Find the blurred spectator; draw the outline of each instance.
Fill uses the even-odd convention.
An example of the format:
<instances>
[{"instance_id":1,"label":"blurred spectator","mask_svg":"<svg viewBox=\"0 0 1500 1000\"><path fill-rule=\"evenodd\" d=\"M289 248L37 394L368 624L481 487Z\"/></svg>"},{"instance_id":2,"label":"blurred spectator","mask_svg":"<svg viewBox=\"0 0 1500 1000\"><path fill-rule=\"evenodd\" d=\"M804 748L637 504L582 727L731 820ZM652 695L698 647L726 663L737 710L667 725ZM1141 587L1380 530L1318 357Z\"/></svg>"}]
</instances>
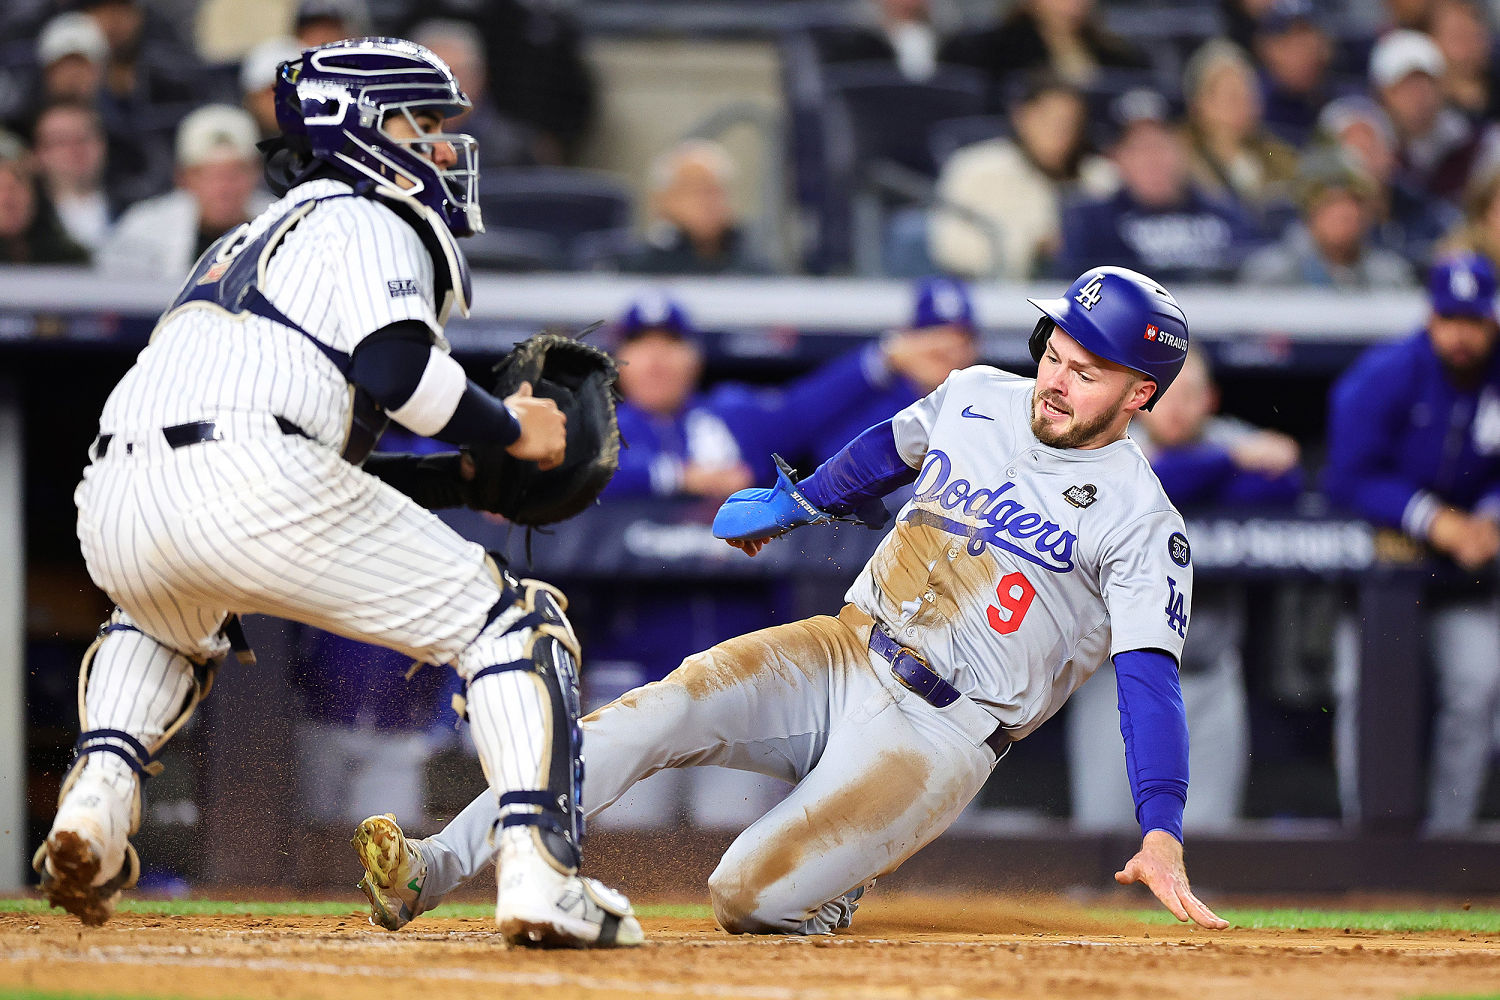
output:
<instances>
[{"instance_id":1,"label":"blurred spectator","mask_svg":"<svg viewBox=\"0 0 1500 1000\"><path fill-rule=\"evenodd\" d=\"M113 99L144 111L166 104L200 101L222 95L204 91L212 82L191 46L169 21L140 0L77 0L77 6L95 21L105 38L109 50L104 82L106 93Z\"/></svg>"},{"instance_id":2,"label":"blurred spectator","mask_svg":"<svg viewBox=\"0 0 1500 1000\"><path fill-rule=\"evenodd\" d=\"M1413 187L1436 197L1458 200L1470 176L1500 162L1500 144L1491 126L1472 123L1462 112L1445 105L1440 83L1445 73L1445 61L1435 42L1425 33L1398 29L1381 38L1372 52L1369 67L1370 82L1392 122L1396 135L1399 172Z\"/></svg>"},{"instance_id":3,"label":"blurred spectator","mask_svg":"<svg viewBox=\"0 0 1500 1000\"><path fill-rule=\"evenodd\" d=\"M1466 197L1463 221L1442 245L1444 251L1476 253L1483 256L1493 265L1500 269L1500 169L1495 169L1471 185Z\"/></svg>"},{"instance_id":4,"label":"blurred spectator","mask_svg":"<svg viewBox=\"0 0 1500 1000\"><path fill-rule=\"evenodd\" d=\"M37 182L29 153L22 141L8 133L0 132L0 264L82 264L88 261L88 253L67 236Z\"/></svg>"},{"instance_id":5,"label":"blurred spectator","mask_svg":"<svg viewBox=\"0 0 1500 1000\"><path fill-rule=\"evenodd\" d=\"M1493 48L1493 34L1487 13L1477 0L1439 0L1431 6L1430 33L1444 59L1445 71L1442 80L1442 90L1448 103L1476 119L1494 119L1500 112L1500 76Z\"/></svg>"},{"instance_id":6,"label":"blurred spectator","mask_svg":"<svg viewBox=\"0 0 1500 1000\"><path fill-rule=\"evenodd\" d=\"M176 141L177 185L173 191L138 203L126 211L98 255L97 263L106 274L141 278L179 279L211 243L226 231L252 218L261 208L254 197L261 174L261 159L255 146L259 135L253 118L241 108L223 104L202 106L184 118L178 129Z\"/></svg>"},{"instance_id":7,"label":"blurred spectator","mask_svg":"<svg viewBox=\"0 0 1500 1000\"><path fill-rule=\"evenodd\" d=\"M921 81L930 78L938 66L937 54L945 33L939 27L941 0L865 0L850 23L820 27L811 36L819 61L824 64L855 62L887 62L895 65L908 80Z\"/></svg>"},{"instance_id":8,"label":"blurred spectator","mask_svg":"<svg viewBox=\"0 0 1500 1000\"><path fill-rule=\"evenodd\" d=\"M1150 69L1150 63L1146 55L1129 42L1105 30L1092 0L1021 0L997 26L956 35L941 47L939 63L972 66L987 73L997 86L1003 85L1012 74L1045 68L1082 88L1094 83L1101 69Z\"/></svg>"},{"instance_id":9,"label":"blurred spectator","mask_svg":"<svg viewBox=\"0 0 1500 1000\"><path fill-rule=\"evenodd\" d=\"M1387 23L1392 27L1412 30L1429 31L1434 0L1384 0L1383 4L1387 17Z\"/></svg>"},{"instance_id":10,"label":"blurred spectator","mask_svg":"<svg viewBox=\"0 0 1500 1000\"><path fill-rule=\"evenodd\" d=\"M938 203L929 231L931 259L943 270L969 277L1002 277L1020 281L1036 276L1044 263L1057 253L1061 243L1060 206L1063 196L1076 188L1097 197L1111 193L1119 184L1109 161L1086 151L1087 108L1081 93L1073 86L1047 74L1034 75L1009 109L1014 138L1000 136L959 149L942 167L937 186ZM962 211L944 211L950 205Z\"/></svg>"},{"instance_id":11,"label":"blurred spectator","mask_svg":"<svg viewBox=\"0 0 1500 1000\"><path fill-rule=\"evenodd\" d=\"M532 159L541 164L574 163L597 109L594 78L582 54L582 34L568 3L557 0L425 0L418 14L408 17L397 33L409 33L414 22L435 18L450 18L472 22L482 37L488 72L490 106L499 114L533 129Z\"/></svg>"},{"instance_id":12,"label":"blurred spectator","mask_svg":"<svg viewBox=\"0 0 1500 1000\"><path fill-rule=\"evenodd\" d=\"M1333 53L1332 43L1318 19L1312 0L1274 0L1257 22L1253 42L1253 51L1261 67L1261 84L1264 121L1267 127L1284 141L1300 148L1311 135L1321 108L1331 97L1328 76Z\"/></svg>"},{"instance_id":13,"label":"blurred spectator","mask_svg":"<svg viewBox=\"0 0 1500 1000\"><path fill-rule=\"evenodd\" d=\"M645 245L626 255L619 264L623 271L646 274L766 274L772 269L751 247L731 205L729 186L733 178L733 162L720 144L707 140L686 140L657 159L650 168L649 218Z\"/></svg>"},{"instance_id":14,"label":"blurred spectator","mask_svg":"<svg viewBox=\"0 0 1500 1000\"><path fill-rule=\"evenodd\" d=\"M1376 186L1375 223L1371 236L1376 244L1396 252L1410 262L1429 261L1434 244L1459 222L1459 213L1453 206L1416 188L1397 171L1394 129L1383 109L1371 99L1362 95L1353 95L1330 101L1319 118L1319 133L1371 179Z\"/></svg>"},{"instance_id":15,"label":"blurred spectator","mask_svg":"<svg viewBox=\"0 0 1500 1000\"><path fill-rule=\"evenodd\" d=\"M1164 282L1226 278L1234 271L1258 239L1252 223L1235 204L1205 194L1190 180L1186 144L1169 119L1166 101L1159 93L1135 89L1115 101L1112 115L1118 130L1110 151L1123 187L1111 197L1078 200L1065 208L1062 221L1063 249L1053 271L1058 274L1075 274L1102 261L1143 271Z\"/></svg>"},{"instance_id":16,"label":"blurred spectator","mask_svg":"<svg viewBox=\"0 0 1500 1000\"><path fill-rule=\"evenodd\" d=\"M812 442L811 458L819 462L833 455L867 428L881 422L935 390L954 371L974 365L978 359L978 331L970 292L963 282L950 277L933 276L914 283L912 308L908 324L883 335L877 353L867 352L864 366L877 390L833 420Z\"/></svg>"},{"instance_id":17,"label":"blurred spectator","mask_svg":"<svg viewBox=\"0 0 1500 1000\"><path fill-rule=\"evenodd\" d=\"M1234 199L1261 220L1291 201L1290 185L1297 170L1297 151L1265 130L1254 67L1244 52L1232 43L1213 39L1198 49L1185 66L1183 88L1188 103L1186 132L1191 177L1203 191Z\"/></svg>"},{"instance_id":18,"label":"blurred spectator","mask_svg":"<svg viewBox=\"0 0 1500 1000\"><path fill-rule=\"evenodd\" d=\"M102 86L109 53L108 44L102 31L94 19L79 11L59 15L46 24L37 38L36 59L41 75L41 98L46 99L63 98L95 102Z\"/></svg>"},{"instance_id":19,"label":"blurred spectator","mask_svg":"<svg viewBox=\"0 0 1500 1000\"><path fill-rule=\"evenodd\" d=\"M297 58L302 50L295 39L287 36L276 36L262 41L250 49L241 60L239 77L242 107L254 118L261 138L269 138L280 133L275 114L274 90L278 68L283 63Z\"/></svg>"},{"instance_id":20,"label":"blurred spectator","mask_svg":"<svg viewBox=\"0 0 1500 1000\"><path fill-rule=\"evenodd\" d=\"M535 162L534 150L536 138L531 128L496 113L488 96L487 67L481 38L476 28L469 22L448 19L423 22L413 29L412 39L428 47L452 69L464 93L469 97L472 107L462 115L449 120L446 127L450 131L466 132L478 139L478 155L481 166L494 167L525 165Z\"/></svg>"},{"instance_id":21,"label":"blurred spectator","mask_svg":"<svg viewBox=\"0 0 1500 1000\"><path fill-rule=\"evenodd\" d=\"M363 0L299 0L293 20L293 31L300 48L310 48L349 38L365 37L371 33L368 11Z\"/></svg>"},{"instance_id":22,"label":"blurred spectator","mask_svg":"<svg viewBox=\"0 0 1500 1000\"><path fill-rule=\"evenodd\" d=\"M1252 255L1241 270L1240 281L1261 286L1309 286L1349 290L1407 286L1413 283L1410 265L1398 253L1373 245L1369 235L1374 224L1377 192L1371 179L1339 154L1313 154L1298 179L1301 221L1289 227L1279 242Z\"/></svg>"},{"instance_id":23,"label":"blurred spectator","mask_svg":"<svg viewBox=\"0 0 1500 1000\"><path fill-rule=\"evenodd\" d=\"M1250 506L1261 512L1290 507L1302 489L1297 442L1283 434L1255 428L1232 418L1217 415L1218 393L1204 357L1196 351L1189 355L1179 376L1150 412L1141 412L1131 426L1131 436L1150 461L1169 498L1180 509ZM1184 829L1204 830L1227 827L1240 817L1248 774L1250 735L1242 662L1248 599L1245 584L1200 579L1195 582L1191 625L1178 669L1191 738L1189 759L1193 790L1184 817ZM1135 829L1135 813L1124 772L1125 752L1119 732L1113 664L1099 668L1105 679L1092 678L1069 700L1067 723L1073 823L1082 829Z\"/></svg>"},{"instance_id":24,"label":"blurred spectator","mask_svg":"<svg viewBox=\"0 0 1500 1000\"><path fill-rule=\"evenodd\" d=\"M1223 26L1223 35L1246 51L1253 49L1256 29L1259 22L1276 0L1220 0L1220 19Z\"/></svg>"},{"instance_id":25,"label":"blurred spectator","mask_svg":"<svg viewBox=\"0 0 1500 1000\"><path fill-rule=\"evenodd\" d=\"M38 113L33 130L33 143L36 166L41 184L69 238L91 251L97 250L106 237L116 212L104 187L107 145L99 112L90 102L59 98L44 106Z\"/></svg>"},{"instance_id":26,"label":"blurred spectator","mask_svg":"<svg viewBox=\"0 0 1500 1000\"><path fill-rule=\"evenodd\" d=\"M1457 569L1434 575L1423 598L1432 661L1437 706L1428 787L1428 833L1459 833L1473 825L1490 763L1496 713L1500 705L1500 609L1493 572L1500 541L1500 352L1496 351L1496 272L1486 259L1472 254L1440 260L1429 275L1430 314L1424 328L1402 340L1370 348L1335 384L1331 393L1324 489L1330 500L1385 528L1403 531ZM1336 755L1346 819L1360 816L1354 753L1357 728L1357 623L1351 612L1340 624L1335 644Z\"/></svg>"}]
</instances>

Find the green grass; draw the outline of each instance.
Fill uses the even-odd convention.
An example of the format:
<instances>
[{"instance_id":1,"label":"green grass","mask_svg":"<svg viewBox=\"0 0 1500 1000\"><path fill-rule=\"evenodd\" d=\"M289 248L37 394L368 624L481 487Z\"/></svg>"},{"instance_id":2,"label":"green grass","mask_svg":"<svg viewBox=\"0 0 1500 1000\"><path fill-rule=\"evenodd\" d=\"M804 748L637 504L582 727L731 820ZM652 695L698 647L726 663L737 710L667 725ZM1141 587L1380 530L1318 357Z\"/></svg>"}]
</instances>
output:
<instances>
[{"instance_id":1,"label":"green grass","mask_svg":"<svg viewBox=\"0 0 1500 1000\"><path fill-rule=\"evenodd\" d=\"M355 897L345 901L295 901L273 902L256 901L123 899L118 905L117 912L154 915L242 915L265 916L343 916L352 914L365 915L369 910L362 898ZM712 918L712 910L705 904L647 904L636 906L636 911L646 918ZM493 918L494 904L458 904L443 905L435 915L460 918ZM0 913L45 913L49 909L46 902L38 898L0 899ZM0 993L0 1000L11 1000L6 994Z\"/></svg>"},{"instance_id":2,"label":"green grass","mask_svg":"<svg viewBox=\"0 0 1500 1000\"><path fill-rule=\"evenodd\" d=\"M1219 915L1238 927L1257 929L1346 929L1367 932L1405 932L1438 931L1484 933L1500 933L1500 910L1491 909L1451 910L1372 910L1368 911L1296 909L1228 909L1216 909ZM1098 911L1101 916L1135 920L1150 924L1179 925L1177 919L1164 909L1143 911Z\"/></svg>"}]
</instances>

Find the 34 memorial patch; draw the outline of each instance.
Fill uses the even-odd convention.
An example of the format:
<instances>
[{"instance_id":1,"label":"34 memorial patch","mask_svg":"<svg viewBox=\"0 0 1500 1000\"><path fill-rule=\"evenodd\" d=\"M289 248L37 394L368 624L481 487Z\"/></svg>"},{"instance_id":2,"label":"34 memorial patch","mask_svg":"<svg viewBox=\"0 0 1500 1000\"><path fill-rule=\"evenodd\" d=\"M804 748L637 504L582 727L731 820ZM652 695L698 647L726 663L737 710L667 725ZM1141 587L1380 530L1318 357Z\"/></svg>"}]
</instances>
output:
<instances>
[{"instance_id":1,"label":"34 memorial patch","mask_svg":"<svg viewBox=\"0 0 1500 1000\"><path fill-rule=\"evenodd\" d=\"M1169 555L1173 562L1180 566L1186 567L1189 563L1191 558L1189 542L1181 532L1174 532L1169 539Z\"/></svg>"}]
</instances>

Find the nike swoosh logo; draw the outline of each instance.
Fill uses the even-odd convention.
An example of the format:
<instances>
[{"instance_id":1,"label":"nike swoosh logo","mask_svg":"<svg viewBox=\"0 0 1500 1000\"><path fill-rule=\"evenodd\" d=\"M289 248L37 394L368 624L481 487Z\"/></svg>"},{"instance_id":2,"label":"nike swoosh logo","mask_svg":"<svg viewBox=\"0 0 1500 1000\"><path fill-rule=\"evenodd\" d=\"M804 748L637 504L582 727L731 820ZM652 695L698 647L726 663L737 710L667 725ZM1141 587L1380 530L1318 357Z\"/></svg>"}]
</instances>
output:
<instances>
[{"instance_id":1,"label":"nike swoosh logo","mask_svg":"<svg viewBox=\"0 0 1500 1000\"><path fill-rule=\"evenodd\" d=\"M994 418L977 412L974 412L970 406L966 406L961 412L961 416L969 418L979 419L993 421Z\"/></svg>"}]
</instances>

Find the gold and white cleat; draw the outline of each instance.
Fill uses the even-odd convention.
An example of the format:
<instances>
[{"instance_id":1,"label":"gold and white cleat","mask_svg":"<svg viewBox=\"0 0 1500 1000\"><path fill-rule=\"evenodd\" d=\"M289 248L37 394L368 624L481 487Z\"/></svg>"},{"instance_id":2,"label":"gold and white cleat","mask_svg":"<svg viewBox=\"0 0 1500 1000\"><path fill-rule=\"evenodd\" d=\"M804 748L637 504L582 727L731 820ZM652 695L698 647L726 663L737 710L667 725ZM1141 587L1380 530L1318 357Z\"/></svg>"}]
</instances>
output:
<instances>
[{"instance_id":1,"label":"gold and white cleat","mask_svg":"<svg viewBox=\"0 0 1500 1000\"><path fill-rule=\"evenodd\" d=\"M365 871L358 885L371 903L370 923L392 931L398 931L424 910L419 901L427 872L426 862L413 842L407 839L391 813L369 817L360 823L351 842Z\"/></svg>"}]
</instances>

